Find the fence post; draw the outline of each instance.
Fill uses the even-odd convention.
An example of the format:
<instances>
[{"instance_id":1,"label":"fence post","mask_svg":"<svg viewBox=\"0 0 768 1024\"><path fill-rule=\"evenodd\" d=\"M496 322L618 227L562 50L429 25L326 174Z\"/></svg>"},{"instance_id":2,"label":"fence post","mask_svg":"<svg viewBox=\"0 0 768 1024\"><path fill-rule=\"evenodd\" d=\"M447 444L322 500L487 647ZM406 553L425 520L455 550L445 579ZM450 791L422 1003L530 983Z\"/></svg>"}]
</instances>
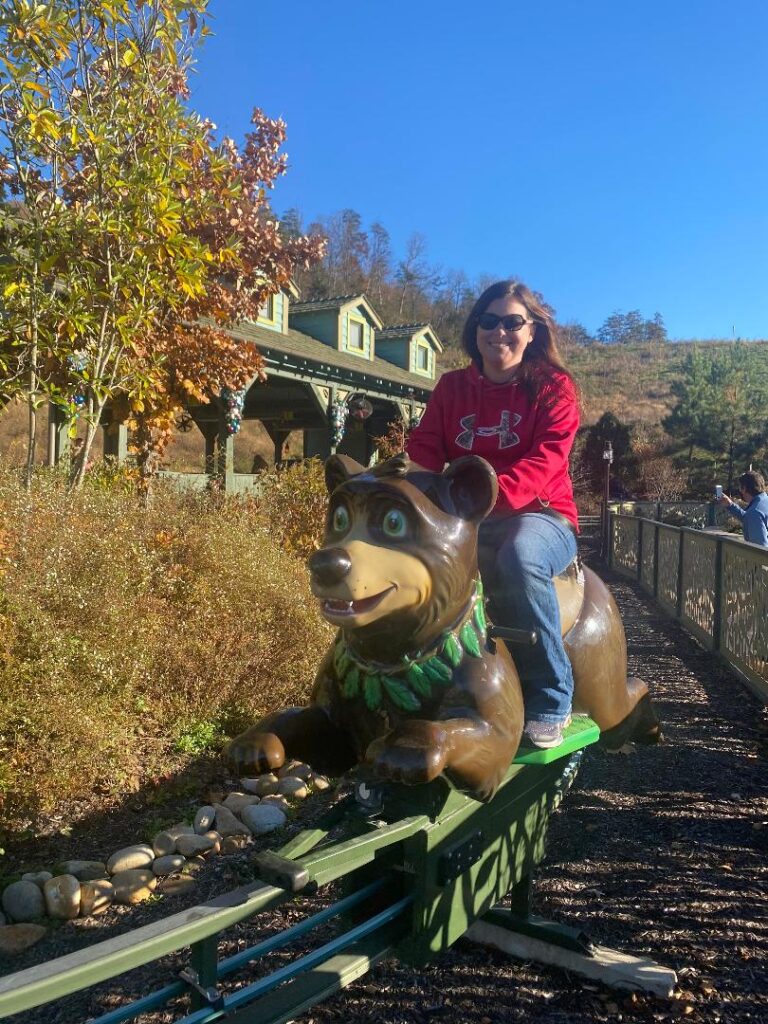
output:
<instances>
[{"instance_id":1,"label":"fence post","mask_svg":"<svg viewBox=\"0 0 768 1024\"><path fill-rule=\"evenodd\" d=\"M660 530L657 522L654 527L654 551L653 582L653 592L654 600L658 598L659 559L659 544Z\"/></svg>"},{"instance_id":2,"label":"fence post","mask_svg":"<svg viewBox=\"0 0 768 1024\"><path fill-rule=\"evenodd\" d=\"M196 978L198 988L193 988L191 992L191 1009L196 1010L211 1005L210 1000L204 997L200 989L209 990L216 988L218 977L218 943L219 935L215 934L192 944L191 949L190 963Z\"/></svg>"},{"instance_id":3,"label":"fence post","mask_svg":"<svg viewBox=\"0 0 768 1024\"><path fill-rule=\"evenodd\" d=\"M718 652L721 648L722 626L722 594L723 560L724 543L723 539L717 539L716 544L714 574L714 600L713 623L713 649Z\"/></svg>"},{"instance_id":4,"label":"fence post","mask_svg":"<svg viewBox=\"0 0 768 1024\"><path fill-rule=\"evenodd\" d=\"M677 619L682 618L684 603L683 574L684 568L684 562L685 532L683 528L679 528L679 535L678 565L677 584Z\"/></svg>"},{"instance_id":5,"label":"fence post","mask_svg":"<svg viewBox=\"0 0 768 1024\"><path fill-rule=\"evenodd\" d=\"M638 535L637 558L637 580L642 583L642 572L643 552L644 530L645 520L641 518L638 521Z\"/></svg>"},{"instance_id":6,"label":"fence post","mask_svg":"<svg viewBox=\"0 0 768 1024\"><path fill-rule=\"evenodd\" d=\"M614 529L615 527L614 518L611 514L606 503L607 537L607 564L609 568L613 566Z\"/></svg>"}]
</instances>

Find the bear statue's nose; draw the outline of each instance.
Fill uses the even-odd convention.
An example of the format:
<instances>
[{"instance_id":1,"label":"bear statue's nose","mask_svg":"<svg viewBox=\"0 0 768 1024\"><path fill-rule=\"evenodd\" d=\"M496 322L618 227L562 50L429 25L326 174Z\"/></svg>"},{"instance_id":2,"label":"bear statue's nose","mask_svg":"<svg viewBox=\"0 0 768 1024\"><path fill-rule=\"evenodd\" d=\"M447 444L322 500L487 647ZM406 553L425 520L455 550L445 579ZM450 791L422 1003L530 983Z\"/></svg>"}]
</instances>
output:
<instances>
[{"instance_id":1,"label":"bear statue's nose","mask_svg":"<svg viewBox=\"0 0 768 1024\"><path fill-rule=\"evenodd\" d=\"M311 573L318 583L323 586L331 586L343 580L350 570L352 563L349 555L343 548L333 547L335 548L322 549L313 554L309 560L308 565Z\"/></svg>"}]
</instances>

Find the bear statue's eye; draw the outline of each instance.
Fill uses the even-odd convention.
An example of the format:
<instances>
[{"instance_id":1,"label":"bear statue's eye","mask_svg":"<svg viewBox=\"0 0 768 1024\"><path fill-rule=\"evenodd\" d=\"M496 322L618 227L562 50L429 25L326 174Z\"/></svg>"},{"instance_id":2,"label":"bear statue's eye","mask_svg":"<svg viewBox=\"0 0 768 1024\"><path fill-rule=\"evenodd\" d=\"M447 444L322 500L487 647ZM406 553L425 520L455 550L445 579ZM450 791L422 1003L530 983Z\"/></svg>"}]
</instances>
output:
<instances>
[{"instance_id":1,"label":"bear statue's eye","mask_svg":"<svg viewBox=\"0 0 768 1024\"><path fill-rule=\"evenodd\" d=\"M350 522L350 517L347 508L343 505L338 505L333 512L331 524L332 530L336 533L343 533L349 528Z\"/></svg>"},{"instance_id":2,"label":"bear statue's eye","mask_svg":"<svg viewBox=\"0 0 768 1024\"><path fill-rule=\"evenodd\" d=\"M397 509L393 509L386 512L383 518L382 524L382 528L385 535L392 538L401 538L405 536L407 532L407 521L403 512Z\"/></svg>"}]
</instances>

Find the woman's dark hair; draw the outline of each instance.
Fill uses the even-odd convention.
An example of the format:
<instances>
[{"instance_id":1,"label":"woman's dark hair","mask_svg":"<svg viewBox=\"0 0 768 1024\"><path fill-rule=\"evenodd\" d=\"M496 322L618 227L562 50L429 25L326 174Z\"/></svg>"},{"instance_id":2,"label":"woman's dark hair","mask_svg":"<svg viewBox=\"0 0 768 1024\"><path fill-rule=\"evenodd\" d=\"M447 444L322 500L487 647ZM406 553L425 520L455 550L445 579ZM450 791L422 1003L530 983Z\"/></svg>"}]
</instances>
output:
<instances>
[{"instance_id":1,"label":"woman's dark hair","mask_svg":"<svg viewBox=\"0 0 768 1024\"><path fill-rule=\"evenodd\" d=\"M759 471L752 471L743 473L739 478L739 485L751 495L754 496L765 491L765 479Z\"/></svg>"},{"instance_id":2,"label":"woman's dark hair","mask_svg":"<svg viewBox=\"0 0 768 1024\"><path fill-rule=\"evenodd\" d=\"M463 348L478 368L482 370L482 361L477 344L478 319L493 301L510 295L524 306L535 325L533 338L523 354L519 377L532 395L536 395L544 381L551 381L551 370L557 370L571 378L557 347L555 336L556 330L550 309L525 284L512 280L504 280L495 283L487 288L476 301L463 328L461 340Z\"/></svg>"}]
</instances>

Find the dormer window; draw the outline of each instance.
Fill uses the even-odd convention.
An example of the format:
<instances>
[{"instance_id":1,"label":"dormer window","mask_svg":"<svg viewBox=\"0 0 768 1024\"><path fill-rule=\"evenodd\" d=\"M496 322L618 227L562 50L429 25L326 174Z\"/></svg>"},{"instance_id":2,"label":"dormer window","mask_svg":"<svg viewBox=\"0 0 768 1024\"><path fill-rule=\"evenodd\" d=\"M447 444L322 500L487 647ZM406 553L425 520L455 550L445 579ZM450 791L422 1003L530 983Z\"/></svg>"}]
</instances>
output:
<instances>
[{"instance_id":1,"label":"dormer window","mask_svg":"<svg viewBox=\"0 0 768 1024\"><path fill-rule=\"evenodd\" d=\"M429 372L430 366L430 350L428 344L418 343L416 351L416 369L423 372Z\"/></svg>"},{"instance_id":2,"label":"dormer window","mask_svg":"<svg viewBox=\"0 0 768 1024\"><path fill-rule=\"evenodd\" d=\"M274 323L275 317L275 298L274 294L270 294L266 298L259 309L258 318L263 321Z\"/></svg>"},{"instance_id":3,"label":"dormer window","mask_svg":"<svg viewBox=\"0 0 768 1024\"><path fill-rule=\"evenodd\" d=\"M350 316L348 327L348 349L361 352L364 351L365 329L365 325L363 321Z\"/></svg>"}]
</instances>

